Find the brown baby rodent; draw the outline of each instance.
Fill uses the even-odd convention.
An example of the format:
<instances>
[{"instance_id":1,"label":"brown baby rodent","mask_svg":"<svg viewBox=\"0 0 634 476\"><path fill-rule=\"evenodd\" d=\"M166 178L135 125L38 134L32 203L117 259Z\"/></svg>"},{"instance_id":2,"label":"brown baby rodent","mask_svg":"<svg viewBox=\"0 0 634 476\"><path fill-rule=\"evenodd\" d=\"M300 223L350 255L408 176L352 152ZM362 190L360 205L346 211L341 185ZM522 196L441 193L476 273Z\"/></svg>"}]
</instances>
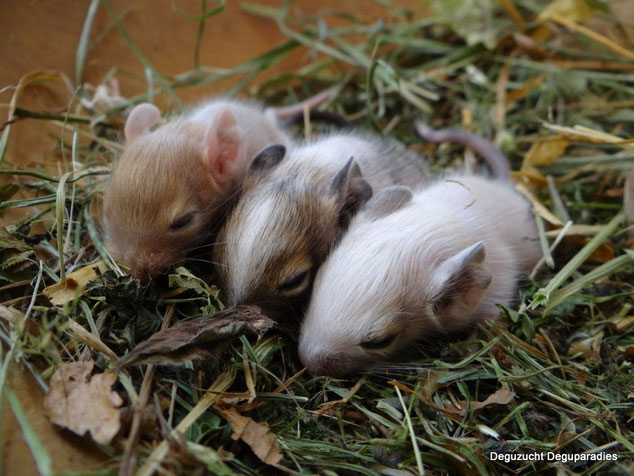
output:
<instances>
[{"instance_id":1,"label":"brown baby rodent","mask_svg":"<svg viewBox=\"0 0 634 476\"><path fill-rule=\"evenodd\" d=\"M152 104L140 104L133 109L125 125L126 148L115 166L104 200L104 222L106 247L116 261L128 268L134 277L143 280L182 260L191 249L205 240L228 199L238 187L249 164L258 151L272 144L290 145L290 138L277 122L279 118L294 114L306 107L315 107L333 92L327 91L300 104L280 109L265 109L257 103L225 99L212 100L159 126L161 119L160 111Z\"/></svg>"}]
</instances>

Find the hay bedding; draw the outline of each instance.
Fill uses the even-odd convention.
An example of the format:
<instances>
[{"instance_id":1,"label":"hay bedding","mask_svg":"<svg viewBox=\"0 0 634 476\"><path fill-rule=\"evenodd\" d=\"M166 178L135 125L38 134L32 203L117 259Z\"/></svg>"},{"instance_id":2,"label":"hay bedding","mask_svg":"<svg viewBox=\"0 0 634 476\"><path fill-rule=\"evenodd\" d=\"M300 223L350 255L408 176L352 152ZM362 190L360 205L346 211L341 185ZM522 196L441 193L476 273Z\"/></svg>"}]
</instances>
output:
<instances>
[{"instance_id":1,"label":"hay bedding","mask_svg":"<svg viewBox=\"0 0 634 476\"><path fill-rule=\"evenodd\" d=\"M63 391L77 399L77 388L86 388L85 397L119 414L118 427L89 430L113 459L103 464L106 472L150 474L160 466L170 472L333 474L544 474L632 474L632 413L633 383L632 252L633 182L632 103L634 61L631 24L609 4L579 1L490 1L430 2L430 16L412 18L407 9L385 4L383 22L364 25L349 12L332 25L326 18L294 16L287 4L279 8L246 3L240 6L251 15L273 21L287 40L279 47L231 70L206 67L199 54L206 26L223 21L222 2L201 2L201 13L185 13L197 38L193 53L196 68L172 78L160 75L135 45L122 19L107 1L92 1L77 52L77 86L88 50L102 32L91 30L95 12L102 7L146 71L149 91L135 98L122 97L112 74L97 87L76 89L69 79L53 71L33 72L17 84L0 137L3 183L0 193L6 225L0 233L2 301L0 327L3 348L0 380L5 405L13 414L40 473L49 474L57 456L30 423L11 368L31 377L64 405ZM247 93L276 104L289 103L333 84L341 93L327 107L360 125L388 134L427 153L436 171L455 167L474 158L451 145L425 146L413 134L412 121L418 117L434 127L458 126L495 139L512 159L515 179L533 202L544 249L544 263L522 282L518 302L501 310L501 324L481 327L477 339L428 343L416 364L389 366L355 381L314 378L300 368L291 343L272 332L258 338L238 329L226 350L206 361L110 369L141 341L177 321L216 313L222 306L204 265L189 263L148 288L122 273L105 252L99 233L99 199L113 159L120 152L119 133L125 112L132 104L161 95L174 110L181 106L179 92L226 78L231 80L230 94ZM56 126L62 167L57 171L35 167L18 169L7 152L13 122L25 120L32 128ZM73 96L66 111L36 111L21 107L19 96L41 81L68 86ZM253 82L279 60L299 48L310 53L310 63L295 71ZM89 405L62 413L75 421L59 425L86 431ZM48 403L49 416L61 413Z\"/></svg>"}]
</instances>

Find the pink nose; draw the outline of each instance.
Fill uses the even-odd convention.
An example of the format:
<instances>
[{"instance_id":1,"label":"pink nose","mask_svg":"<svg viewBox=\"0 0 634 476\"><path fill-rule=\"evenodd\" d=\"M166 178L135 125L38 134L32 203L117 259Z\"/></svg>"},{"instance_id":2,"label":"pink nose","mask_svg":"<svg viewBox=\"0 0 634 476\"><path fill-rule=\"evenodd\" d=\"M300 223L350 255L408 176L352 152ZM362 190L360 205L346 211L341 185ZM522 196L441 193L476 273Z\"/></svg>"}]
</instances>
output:
<instances>
[{"instance_id":1,"label":"pink nose","mask_svg":"<svg viewBox=\"0 0 634 476\"><path fill-rule=\"evenodd\" d=\"M140 281L145 284L148 280L150 278L160 273L166 266L156 262L142 261L135 264L131 270L131 275Z\"/></svg>"},{"instance_id":2,"label":"pink nose","mask_svg":"<svg viewBox=\"0 0 634 476\"><path fill-rule=\"evenodd\" d=\"M340 355L334 354L317 354L319 355L314 355L307 358L301 358L302 362L313 374L323 376L343 376L349 374L351 369L349 367L348 363Z\"/></svg>"}]
</instances>

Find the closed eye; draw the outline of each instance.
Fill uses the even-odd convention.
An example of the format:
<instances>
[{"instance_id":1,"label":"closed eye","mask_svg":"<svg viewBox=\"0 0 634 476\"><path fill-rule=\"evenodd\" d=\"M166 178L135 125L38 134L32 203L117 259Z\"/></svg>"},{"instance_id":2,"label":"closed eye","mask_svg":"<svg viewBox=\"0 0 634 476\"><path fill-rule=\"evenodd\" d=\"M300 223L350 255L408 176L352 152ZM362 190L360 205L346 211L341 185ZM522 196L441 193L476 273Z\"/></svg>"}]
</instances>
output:
<instances>
[{"instance_id":1,"label":"closed eye","mask_svg":"<svg viewBox=\"0 0 634 476\"><path fill-rule=\"evenodd\" d=\"M279 291L284 294L289 294L293 295L298 294L305 289L308 284L310 275L310 269L296 274L278 286Z\"/></svg>"},{"instance_id":2,"label":"closed eye","mask_svg":"<svg viewBox=\"0 0 634 476\"><path fill-rule=\"evenodd\" d=\"M383 337L378 337L366 340L360 343L361 347L367 350L380 350L384 349L394 342L397 336L397 333L393 333Z\"/></svg>"},{"instance_id":3,"label":"closed eye","mask_svg":"<svg viewBox=\"0 0 634 476\"><path fill-rule=\"evenodd\" d=\"M189 212L182 215L172 222L169 227L170 231L177 231L181 230L185 228L191 224L195 216L195 212Z\"/></svg>"}]
</instances>

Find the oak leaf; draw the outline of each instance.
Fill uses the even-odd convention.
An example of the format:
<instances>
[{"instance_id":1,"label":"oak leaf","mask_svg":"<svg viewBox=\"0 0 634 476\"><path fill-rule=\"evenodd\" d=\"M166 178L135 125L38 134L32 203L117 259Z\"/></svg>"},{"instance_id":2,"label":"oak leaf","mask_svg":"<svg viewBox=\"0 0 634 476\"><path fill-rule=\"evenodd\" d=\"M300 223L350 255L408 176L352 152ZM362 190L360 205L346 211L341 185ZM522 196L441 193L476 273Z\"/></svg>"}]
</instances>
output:
<instances>
[{"instance_id":1,"label":"oak leaf","mask_svg":"<svg viewBox=\"0 0 634 476\"><path fill-rule=\"evenodd\" d=\"M233 430L232 438L235 440L242 440L249 446L257 457L263 462L272 465L277 464L284 458L280 446L276 439L275 435L271 432L267 424L256 422L250 418L241 415L234 409L228 409L221 412L224 417L231 423Z\"/></svg>"},{"instance_id":2,"label":"oak leaf","mask_svg":"<svg viewBox=\"0 0 634 476\"><path fill-rule=\"evenodd\" d=\"M62 364L51 377L50 388L44 400L45 413L54 424L67 428L77 434L82 435L89 431L95 441L102 444L109 444L119 431L121 425L119 408L123 405L123 398L111 388L117 379L116 371L109 369L102 373L91 375L94 365L93 361L87 362L72 362Z\"/></svg>"},{"instance_id":3,"label":"oak leaf","mask_svg":"<svg viewBox=\"0 0 634 476\"><path fill-rule=\"evenodd\" d=\"M469 406L474 410L478 410L492 404L505 405L511 402L515 395L516 394L504 385L483 401L474 401L468 402L464 399L456 404L453 403L445 409L446 411L464 416L467 413Z\"/></svg>"}]
</instances>

